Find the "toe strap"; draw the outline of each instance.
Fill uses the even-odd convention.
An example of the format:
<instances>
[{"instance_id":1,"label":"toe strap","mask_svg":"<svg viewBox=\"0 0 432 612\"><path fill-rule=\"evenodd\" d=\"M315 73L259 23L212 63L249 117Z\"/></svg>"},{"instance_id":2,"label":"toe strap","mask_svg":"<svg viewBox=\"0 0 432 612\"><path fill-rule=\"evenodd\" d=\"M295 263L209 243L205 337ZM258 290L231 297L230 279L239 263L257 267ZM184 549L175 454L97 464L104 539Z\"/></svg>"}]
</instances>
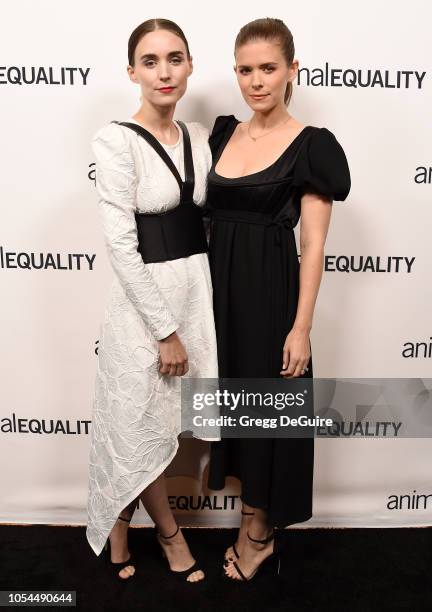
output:
<instances>
[{"instance_id":1,"label":"toe strap","mask_svg":"<svg viewBox=\"0 0 432 612\"><path fill-rule=\"evenodd\" d=\"M203 571L201 567L199 565L197 561L195 561L193 565L189 568L188 569L179 571L171 570L173 573L180 577L187 577L193 573L197 571Z\"/></svg>"},{"instance_id":2,"label":"toe strap","mask_svg":"<svg viewBox=\"0 0 432 612\"><path fill-rule=\"evenodd\" d=\"M248 580L243 573L240 568L237 562L233 562L233 566L234 566L239 576L240 576L243 581L247 581Z\"/></svg>"},{"instance_id":3,"label":"toe strap","mask_svg":"<svg viewBox=\"0 0 432 612\"><path fill-rule=\"evenodd\" d=\"M117 571L123 569L128 566L135 566L136 564L135 560L133 555L131 554L129 558L125 561L121 562L114 562L110 561L111 566Z\"/></svg>"}]
</instances>

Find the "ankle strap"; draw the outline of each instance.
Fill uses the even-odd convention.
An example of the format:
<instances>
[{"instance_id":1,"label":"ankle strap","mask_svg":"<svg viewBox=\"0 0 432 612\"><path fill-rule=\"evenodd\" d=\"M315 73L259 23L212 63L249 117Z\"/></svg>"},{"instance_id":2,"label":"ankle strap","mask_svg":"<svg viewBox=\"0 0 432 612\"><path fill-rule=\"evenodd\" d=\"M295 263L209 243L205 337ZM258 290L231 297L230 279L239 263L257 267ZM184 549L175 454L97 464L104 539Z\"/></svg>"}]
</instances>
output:
<instances>
[{"instance_id":1,"label":"ankle strap","mask_svg":"<svg viewBox=\"0 0 432 612\"><path fill-rule=\"evenodd\" d=\"M241 509L241 514L244 515L248 515L252 516L256 514L253 512L246 512L242 510Z\"/></svg>"},{"instance_id":2,"label":"ankle strap","mask_svg":"<svg viewBox=\"0 0 432 612\"><path fill-rule=\"evenodd\" d=\"M275 536L275 534L273 530L272 533L266 538L262 540L255 539L251 537L250 538L249 532L247 532L247 536L249 540L255 543L264 544L265 544L273 540Z\"/></svg>"},{"instance_id":3,"label":"ankle strap","mask_svg":"<svg viewBox=\"0 0 432 612\"><path fill-rule=\"evenodd\" d=\"M126 522L131 522L131 518L129 519L125 518L121 516L118 516L118 520L119 519Z\"/></svg>"},{"instance_id":4,"label":"ankle strap","mask_svg":"<svg viewBox=\"0 0 432 612\"><path fill-rule=\"evenodd\" d=\"M174 537L175 536L176 536L180 529L180 526L177 526L176 532L169 536L166 536L162 535L159 531L157 532L159 536L165 539L169 539Z\"/></svg>"}]
</instances>

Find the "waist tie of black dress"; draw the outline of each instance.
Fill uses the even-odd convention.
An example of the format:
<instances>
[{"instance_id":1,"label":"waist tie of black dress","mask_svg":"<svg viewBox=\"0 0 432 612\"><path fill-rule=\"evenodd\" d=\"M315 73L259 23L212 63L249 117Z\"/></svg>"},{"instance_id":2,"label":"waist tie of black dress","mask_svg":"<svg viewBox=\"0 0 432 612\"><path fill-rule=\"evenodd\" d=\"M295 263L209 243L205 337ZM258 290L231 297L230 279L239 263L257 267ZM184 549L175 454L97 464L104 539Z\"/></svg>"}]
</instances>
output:
<instances>
[{"instance_id":1,"label":"waist tie of black dress","mask_svg":"<svg viewBox=\"0 0 432 612\"><path fill-rule=\"evenodd\" d=\"M155 150L166 164L174 176L180 188L180 201L176 207L167 211L159 213L135 213L137 229L138 244L137 249L145 263L152 263L173 260L208 251L208 246L203 221L202 209L194 203L193 198L195 179L191 144L189 134L186 126L182 121L177 121L182 130L184 147L184 164L185 180L183 181L173 161L159 142L151 133L141 126L128 122L112 122L129 128L145 139L150 146Z\"/></svg>"},{"instance_id":2,"label":"waist tie of black dress","mask_svg":"<svg viewBox=\"0 0 432 612\"><path fill-rule=\"evenodd\" d=\"M215 209L208 209L208 215L211 220L250 224L263 226L273 234L268 244L270 249L266 257L266 269L265 282L267 286L268 303L268 316L267 341L268 377L278 377L282 364L282 351L285 337L291 328L296 314L296 305L292 304L292 295L298 296L298 269L299 265L294 233L291 220L282 210L278 216L250 211ZM278 276L274 267L278 261L279 271Z\"/></svg>"},{"instance_id":3,"label":"waist tie of black dress","mask_svg":"<svg viewBox=\"0 0 432 612\"><path fill-rule=\"evenodd\" d=\"M288 230L293 230L291 219L285 216L274 217L269 214L250 211L215 209L211 209L206 212L212 220L222 220L234 222L265 226L265 227L274 229L274 244L281 247L281 233L283 229Z\"/></svg>"}]
</instances>

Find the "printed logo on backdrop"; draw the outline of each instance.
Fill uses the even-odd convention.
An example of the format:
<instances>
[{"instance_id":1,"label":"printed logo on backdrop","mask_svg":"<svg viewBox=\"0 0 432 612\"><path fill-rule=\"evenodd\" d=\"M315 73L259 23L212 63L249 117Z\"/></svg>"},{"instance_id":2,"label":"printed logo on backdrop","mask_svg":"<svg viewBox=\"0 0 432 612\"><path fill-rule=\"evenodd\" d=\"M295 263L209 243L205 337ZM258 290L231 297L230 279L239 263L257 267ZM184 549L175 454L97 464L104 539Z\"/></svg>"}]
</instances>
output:
<instances>
[{"instance_id":1,"label":"printed logo on backdrop","mask_svg":"<svg viewBox=\"0 0 432 612\"><path fill-rule=\"evenodd\" d=\"M91 68L71 67L33 66L0 66L0 85L47 85L51 86L60 85L87 85L87 78Z\"/></svg>"},{"instance_id":2,"label":"printed logo on backdrop","mask_svg":"<svg viewBox=\"0 0 432 612\"><path fill-rule=\"evenodd\" d=\"M2 246L0 246L0 268L5 269L49 270L88 270L93 271L93 265L97 254L79 253L26 252L22 251L7 250Z\"/></svg>"},{"instance_id":3,"label":"printed logo on backdrop","mask_svg":"<svg viewBox=\"0 0 432 612\"><path fill-rule=\"evenodd\" d=\"M423 493L419 495L415 489L412 493L399 495L395 494L388 496L387 509L392 510L425 510L432 509L432 493L427 494Z\"/></svg>"},{"instance_id":4,"label":"printed logo on backdrop","mask_svg":"<svg viewBox=\"0 0 432 612\"><path fill-rule=\"evenodd\" d=\"M345 273L358 272L389 273L411 273L413 269L413 265L416 257L408 256L384 256L362 255L325 255L324 271L329 272L341 272Z\"/></svg>"},{"instance_id":5,"label":"printed logo on backdrop","mask_svg":"<svg viewBox=\"0 0 432 612\"><path fill-rule=\"evenodd\" d=\"M198 510L200 511L209 510L215 511L234 510L239 499L239 495L199 495L195 496L191 495L169 495L168 499L171 510L195 511Z\"/></svg>"},{"instance_id":6,"label":"printed logo on backdrop","mask_svg":"<svg viewBox=\"0 0 432 612\"><path fill-rule=\"evenodd\" d=\"M89 167L90 169L87 176L90 181L93 181L95 187L96 185L96 166L95 162L93 162L89 164Z\"/></svg>"},{"instance_id":7,"label":"printed logo on backdrop","mask_svg":"<svg viewBox=\"0 0 432 612\"><path fill-rule=\"evenodd\" d=\"M168 495L168 501L171 509L175 511L195 512L198 511L202 512L207 510L216 511L220 511L235 510L241 504L240 495L236 494L232 495L221 494L211 495L188 495ZM140 498L137 498L134 509L139 510L141 506L145 512L145 509Z\"/></svg>"},{"instance_id":8,"label":"printed logo on backdrop","mask_svg":"<svg viewBox=\"0 0 432 612\"><path fill-rule=\"evenodd\" d=\"M430 359L432 356L432 337L429 337L429 340L425 342L424 341L418 342L406 342L403 344L402 357L407 358L426 358Z\"/></svg>"},{"instance_id":9,"label":"printed logo on backdrop","mask_svg":"<svg viewBox=\"0 0 432 612\"><path fill-rule=\"evenodd\" d=\"M91 420L78 420L60 419L38 418L19 417L15 412L10 417L0 418L0 433L9 434L25 434L48 435L88 435L91 422Z\"/></svg>"},{"instance_id":10,"label":"printed logo on backdrop","mask_svg":"<svg viewBox=\"0 0 432 612\"><path fill-rule=\"evenodd\" d=\"M416 173L417 173L414 177L414 179L415 183L420 184L431 184L432 182L432 168L430 165L429 167L425 166L420 166L416 168Z\"/></svg>"},{"instance_id":11,"label":"printed logo on backdrop","mask_svg":"<svg viewBox=\"0 0 432 612\"><path fill-rule=\"evenodd\" d=\"M425 71L403 70L396 70L361 68L350 68L332 67L327 61L323 67L310 68L306 67L298 69L297 81L298 85L303 85L317 87L340 87L363 88L372 88L376 87L390 89L422 89L423 83L426 73Z\"/></svg>"}]
</instances>

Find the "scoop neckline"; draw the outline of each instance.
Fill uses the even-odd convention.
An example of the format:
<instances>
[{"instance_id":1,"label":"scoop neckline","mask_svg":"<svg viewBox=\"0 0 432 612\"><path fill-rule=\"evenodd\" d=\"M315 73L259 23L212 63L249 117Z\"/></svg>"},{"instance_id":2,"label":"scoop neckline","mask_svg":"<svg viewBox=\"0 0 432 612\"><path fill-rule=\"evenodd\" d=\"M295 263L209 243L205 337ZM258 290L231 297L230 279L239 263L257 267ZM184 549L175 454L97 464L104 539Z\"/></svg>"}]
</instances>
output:
<instances>
[{"instance_id":1,"label":"scoop neckline","mask_svg":"<svg viewBox=\"0 0 432 612\"><path fill-rule=\"evenodd\" d=\"M175 125L177 129L179 136L178 141L172 145L161 142L160 140L155 137L158 141L160 145L167 148L171 148L173 149L177 147L181 144L182 140L183 133L176 120L172 120ZM139 122L131 117L130 120L134 122L141 127L145 129L143 125Z\"/></svg>"},{"instance_id":2,"label":"scoop neckline","mask_svg":"<svg viewBox=\"0 0 432 612\"><path fill-rule=\"evenodd\" d=\"M237 125L241 123L234 115L232 115L234 127L232 131L228 132L228 137L224 139L220 148L220 153L218 152L217 158L212 168L213 174L218 178L228 181L238 181L246 178L249 179L261 174L273 168L285 155L292 147L301 135L308 129L313 126L305 125L303 129L298 133L281 154L274 162L265 168L256 172L236 177L226 177L216 172L216 166L221 156L223 151L231 138Z\"/></svg>"}]
</instances>

